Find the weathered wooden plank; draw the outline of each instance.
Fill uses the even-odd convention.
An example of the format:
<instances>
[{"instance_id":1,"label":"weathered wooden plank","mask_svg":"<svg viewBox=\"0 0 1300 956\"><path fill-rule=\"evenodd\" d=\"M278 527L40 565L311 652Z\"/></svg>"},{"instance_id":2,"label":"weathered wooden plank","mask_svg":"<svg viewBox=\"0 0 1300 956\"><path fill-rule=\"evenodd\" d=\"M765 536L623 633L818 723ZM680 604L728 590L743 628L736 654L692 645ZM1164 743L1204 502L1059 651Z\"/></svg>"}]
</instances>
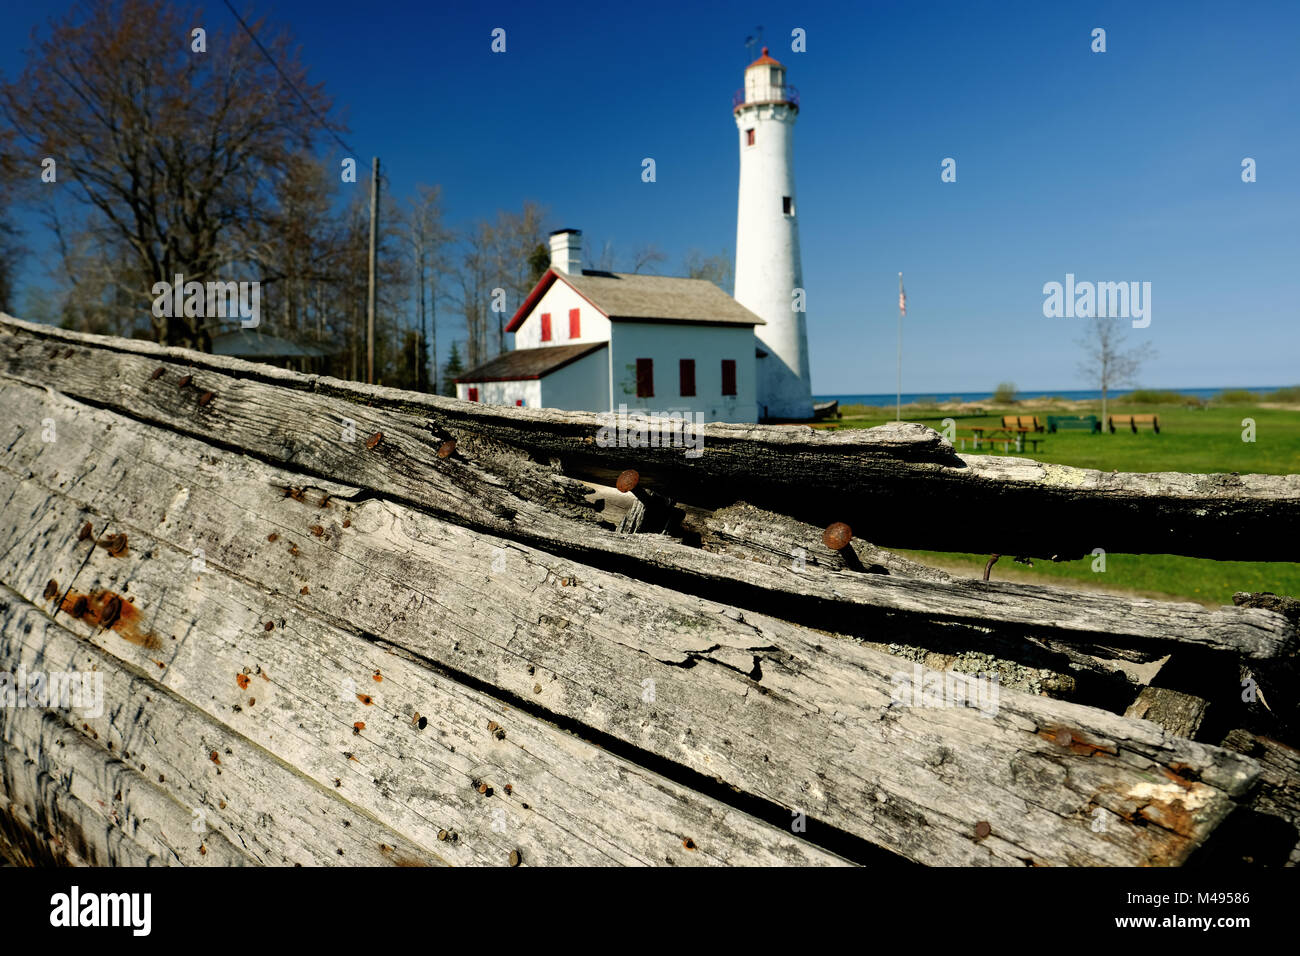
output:
<instances>
[{"instance_id":1,"label":"weathered wooden plank","mask_svg":"<svg viewBox=\"0 0 1300 956\"><path fill-rule=\"evenodd\" d=\"M1232 847L1236 861L1267 864L1280 863L1287 866L1300 866L1300 751L1274 740L1253 734L1241 729L1234 729L1225 736L1222 746L1249 756L1258 761L1261 769L1259 783L1242 808L1251 816L1238 829L1239 833L1257 835L1254 841L1244 841Z\"/></svg>"},{"instance_id":2,"label":"weathered wooden plank","mask_svg":"<svg viewBox=\"0 0 1300 956\"><path fill-rule=\"evenodd\" d=\"M1204 719L1207 703L1204 699L1163 687L1146 686L1140 691L1135 701L1125 712L1126 717L1149 720L1157 724L1170 733L1181 737L1194 738Z\"/></svg>"},{"instance_id":3,"label":"weathered wooden plank","mask_svg":"<svg viewBox=\"0 0 1300 956\"><path fill-rule=\"evenodd\" d=\"M228 729L211 773L242 767L263 749L406 837L415 847L458 863L507 865L514 851L526 861L551 863L832 864L844 861L796 837L597 748L479 692L432 674L421 662L327 623L284 594L269 594L221 572L210 554L205 571L192 571L190 550L176 550L131 526L115 522L0 469L0 495L6 516L19 519L0 541L0 574L24 597L42 594L42 573L70 580L48 604L70 631L147 674ZM86 519L96 527L127 529L129 546L117 556L76 536ZM112 626L102 627L112 594L123 598ZM350 597L364 593L365 578L353 575ZM87 597L84 613L76 615L76 598ZM267 801L257 808L271 813L281 804ZM177 512L184 506L173 494L167 504ZM279 797L294 802L298 787ZM212 744L189 742L204 753Z\"/></svg>"},{"instance_id":4,"label":"weathered wooden plank","mask_svg":"<svg viewBox=\"0 0 1300 956\"><path fill-rule=\"evenodd\" d=\"M1300 476L1105 473L1014 458L958 455L935 431L916 424L896 424L868 430L827 433L800 426L707 425L703 432L703 455L687 458L682 448L607 447L599 439L610 421L595 414L495 407L284 372L221 357L57 330L4 317L0 353L10 373L31 376L39 365L59 374L111 349L236 376L422 416L436 430L459 441L479 436L528 450L543 460L562 459L568 474L610 483L621 469L636 466L648 486L660 485L673 497L714 509L742 500L822 526L844 520L880 546L1075 559L1099 547L1111 552L1167 553L1240 560L1298 560L1300 548ZM986 516L1015 514L1015 521L954 520L954 516ZM14 350L19 340L33 343L26 356Z\"/></svg>"},{"instance_id":5,"label":"weathered wooden plank","mask_svg":"<svg viewBox=\"0 0 1300 956\"><path fill-rule=\"evenodd\" d=\"M1290 653L1297 641L1296 626L1271 611L1242 608L1205 609L1201 606L1119 598L1050 587L969 581L938 581L865 574L822 574L815 568L799 575L751 561L737 561L657 535L621 535L556 513L547 503L519 497L506 485L510 478L485 469L474 457L479 449L497 465L501 454L490 442L458 441L454 455L440 459L437 452L449 434L400 412L356 406L324 394L287 391L250 379L235 380L211 371L184 385L180 368L153 379L154 363L134 354L105 351L92 356L96 367L57 356L58 367L45 369L33 350L9 351L10 363L65 392L196 437L231 444L270 461L283 461L311 474L355 484L425 508L468 525L700 593L709 593L744 607L780 613L816 627L846 629L835 622L848 616L861 633L911 622L927 630L944 623L996 624L1006 634L1025 634L1094 646L1135 646L1154 657L1170 642L1201 644L1261 660ZM219 396L200 406L198 390Z\"/></svg>"},{"instance_id":6,"label":"weathered wooden plank","mask_svg":"<svg viewBox=\"0 0 1300 956\"><path fill-rule=\"evenodd\" d=\"M193 836L194 847L207 844L211 833L240 848L248 861L266 865L443 865L440 857L422 851L327 789L307 780L257 747L242 746L240 762L213 763L211 753L227 754L231 731L190 705L168 689L126 667L115 658L72 634L8 589L0 586L0 672L73 671L94 673L102 683L104 706L98 715L80 709L69 721L106 751L103 759L122 777L146 779L185 805L185 826L172 828L177 836ZM77 767L76 772L95 782L95 793L113 796L114 819L122 825L133 817L153 817L153 812L139 807L134 788ZM70 761L57 749L44 765L69 769Z\"/></svg>"},{"instance_id":7,"label":"weathered wooden plank","mask_svg":"<svg viewBox=\"0 0 1300 956\"><path fill-rule=\"evenodd\" d=\"M362 659L342 669L324 644L303 645L320 622L345 625L508 695L521 707L550 713L635 749L926 863L1177 863L1214 828L1255 773L1249 761L1163 734L1153 725L1037 697L1004 692L990 717L964 707L893 706L898 690L915 676L909 664L840 639L673 592L450 525L399 504L331 486L339 497L323 508L318 490L287 498L277 487L307 481L263 463L151 430L104 411L79 410L61 396L46 397L64 405L59 441L42 454L30 455L35 433L5 438L6 517L17 530L0 542L1 574L15 576L21 594L39 593L53 560L32 561L32 542L66 541L88 565L75 589L97 588L117 570L159 635L184 631L188 621L221 619L222 649L190 636L187 656L166 664L168 686L247 665L317 683L293 696L297 720L344 675L397 666L370 642L350 652ZM130 556L153 552L154 558L133 563L74 540L83 510L77 496L127 530ZM229 599L242 581L273 597L273 638L259 633L253 598ZM316 776L314 752L330 756L350 743L318 731L295 763ZM209 570L192 583L183 566L195 546L203 548ZM419 826L385 804L380 816L408 835ZM248 713L228 717L251 739ZM1097 811L1112 823L1103 833L1090 826ZM466 741L484 716L491 710L464 722ZM115 654L146 654L117 640ZM270 653L305 655L267 665ZM359 783L349 799L366 799L369 788ZM331 724L324 714L307 721L314 729ZM21 456L23 481L17 482L13 456ZM61 518L47 515L65 497ZM282 641L283 620L295 640ZM206 708L202 691L189 698Z\"/></svg>"},{"instance_id":8,"label":"weathered wooden plank","mask_svg":"<svg viewBox=\"0 0 1300 956\"><path fill-rule=\"evenodd\" d=\"M45 708L7 707L2 711L3 737L0 741L0 785L7 803L21 809L15 816L55 847L66 846L72 851L67 861L96 865L149 865L166 864L231 866L251 864L251 858L218 833L199 835L191 830L193 816L163 788L151 784L143 775Z\"/></svg>"}]
</instances>

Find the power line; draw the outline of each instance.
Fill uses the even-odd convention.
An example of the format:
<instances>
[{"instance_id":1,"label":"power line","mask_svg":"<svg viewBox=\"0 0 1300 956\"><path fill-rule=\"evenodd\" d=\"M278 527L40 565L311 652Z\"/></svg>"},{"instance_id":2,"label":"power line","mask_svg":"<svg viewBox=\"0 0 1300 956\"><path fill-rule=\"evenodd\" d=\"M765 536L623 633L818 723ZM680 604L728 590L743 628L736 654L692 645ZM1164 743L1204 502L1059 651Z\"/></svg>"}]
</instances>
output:
<instances>
[{"instance_id":1,"label":"power line","mask_svg":"<svg viewBox=\"0 0 1300 956\"><path fill-rule=\"evenodd\" d=\"M320 122L322 126L339 144L348 153L355 156L357 152L347 145L330 126L325 118L318 112L307 98L303 95L232 5L230 0L223 0L226 6L249 37L304 105Z\"/></svg>"}]
</instances>

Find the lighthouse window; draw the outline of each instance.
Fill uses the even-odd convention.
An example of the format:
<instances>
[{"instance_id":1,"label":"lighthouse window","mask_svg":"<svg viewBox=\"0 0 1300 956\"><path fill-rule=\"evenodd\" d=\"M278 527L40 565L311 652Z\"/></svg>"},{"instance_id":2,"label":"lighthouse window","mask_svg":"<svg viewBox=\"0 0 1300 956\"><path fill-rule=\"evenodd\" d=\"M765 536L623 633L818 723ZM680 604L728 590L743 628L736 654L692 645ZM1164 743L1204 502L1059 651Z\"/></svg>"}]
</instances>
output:
<instances>
[{"instance_id":1,"label":"lighthouse window","mask_svg":"<svg viewBox=\"0 0 1300 956\"><path fill-rule=\"evenodd\" d=\"M788 216L792 216L795 214L793 198L789 196L783 196L783 213Z\"/></svg>"},{"instance_id":2,"label":"lighthouse window","mask_svg":"<svg viewBox=\"0 0 1300 956\"><path fill-rule=\"evenodd\" d=\"M755 130L751 128L746 130L746 145L751 146L755 145Z\"/></svg>"}]
</instances>

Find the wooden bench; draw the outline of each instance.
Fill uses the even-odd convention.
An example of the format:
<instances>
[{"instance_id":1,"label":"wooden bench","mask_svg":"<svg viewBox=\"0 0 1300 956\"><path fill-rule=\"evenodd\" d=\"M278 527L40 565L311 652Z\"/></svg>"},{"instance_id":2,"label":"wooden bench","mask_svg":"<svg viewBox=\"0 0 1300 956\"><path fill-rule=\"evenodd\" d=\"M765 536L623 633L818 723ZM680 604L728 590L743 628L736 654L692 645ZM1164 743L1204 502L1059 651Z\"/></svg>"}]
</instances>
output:
<instances>
[{"instance_id":1,"label":"wooden bench","mask_svg":"<svg viewBox=\"0 0 1300 956\"><path fill-rule=\"evenodd\" d=\"M1094 433L1101 433L1101 423L1098 417L1094 415L1086 416L1048 416L1048 433L1055 433L1059 430L1084 429Z\"/></svg>"},{"instance_id":2,"label":"wooden bench","mask_svg":"<svg viewBox=\"0 0 1300 956\"><path fill-rule=\"evenodd\" d=\"M1022 431L1042 432L1044 430L1043 426L1039 421L1036 416L1002 416L1002 427L1005 429L1012 429Z\"/></svg>"},{"instance_id":3,"label":"wooden bench","mask_svg":"<svg viewBox=\"0 0 1300 956\"><path fill-rule=\"evenodd\" d=\"M1109 416L1108 423L1109 431L1113 434L1116 430L1116 425L1128 425L1134 434L1138 432L1138 426L1150 424L1156 434L1160 432L1157 414L1133 414L1131 415L1123 415Z\"/></svg>"}]
</instances>

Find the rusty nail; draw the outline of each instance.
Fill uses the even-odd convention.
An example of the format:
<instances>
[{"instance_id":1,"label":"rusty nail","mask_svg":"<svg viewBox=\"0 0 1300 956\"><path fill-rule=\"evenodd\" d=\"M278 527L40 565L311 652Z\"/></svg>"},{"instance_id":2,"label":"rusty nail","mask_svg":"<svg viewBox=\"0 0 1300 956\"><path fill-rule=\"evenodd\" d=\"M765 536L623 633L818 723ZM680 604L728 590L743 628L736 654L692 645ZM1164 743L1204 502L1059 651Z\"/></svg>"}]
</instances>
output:
<instances>
[{"instance_id":1,"label":"rusty nail","mask_svg":"<svg viewBox=\"0 0 1300 956\"><path fill-rule=\"evenodd\" d=\"M192 376L187 374L181 378L178 382L178 388L185 388L190 384L192 380Z\"/></svg>"},{"instance_id":2,"label":"rusty nail","mask_svg":"<svg viewBox=\"0 0 1300 956\"><path fill-rule=\"evenodd\" d=\"M99 543L113 556L119 556L127 549L127 536L123 534L106 535Z\"/></svg>"},{"instance_id":3,"label":"rusty nail","mask_svg":"<svg viewBox=\"0 0 1300 956\"><path fill-rule=\"evenodd\" d=\"M835 522L826 528L823 535L823 541L826 547L834 552L847 547L852 538L852 532L850 526L843 522Z\"/></svg>"},{"instance_id":4,"label":"rusty nail","mask_svg":"<svg viewBox=\"0 0 1300 956\"><path fill-rule=\"evenodd\" d=\"M509 866L516 867L520 865L522 857L520 852L516 849L511 851L508 858Z\"/></svg>"},{"instance_id":5,"label":"rusty nail","mask_svg":"<svg viewBox=\"0 0 1300 956\"><path fill-rule=\"evenodd\" d=\"M991 832L991 825L986 821L979 821L975 826L975 835L977 840L982 840L988 836Z\"/></svg>"},{"instance_id":6,"label":"rusty nail","mask_svg":"<svg viewBox=\"0 0 1300 956\"><path fill-rule=\"evenodd\" d=\"M347 528L351 526L351 522L350 519L345 519L342 523L343 528Z\"/></svg>"},{"instance_id":7,"label":"rusty nail","mask_svg":"<svg viewBox=\"0 0 1300 956\"><path fill-rule=\"evenodd\" d=\"M444 829L439 829L437 836L438 840L442 841L446 841L448 838L448 831Z\"/></svg>"},{"instance_id":8,"label":"rusty nail","mask_svg":"<svg viewBox=\"0 0 1300 956\"><path fill-rule=\"evenodd\" d=\"M300 590L300 595L305 595L309 594L309 590L308 586L303 586Z\"/></svg>"},{"instance_id":9,"label":"rusty nail","mask_svg":"<svg viewBox=\"0 0 1300 956\"><path fill-rule=\"evenodd\" d=\"M692 838L687 838L683 840L683 847L688 850L696 850L696 845Z\"/></svg>"},{"instance_id":10,"label":"rusty nail","mask_svg":"<svg viewBox=\"0 0 1300 956\"><path fill-rule=\"evenodd\" d=\"M990 578L990 574L993 567L1000 557L1000 554L992 554L986 564L983 575L983 580L987 582Z\"/></svg>"},{"instance_id":11,"label":"rusty nail","mask_svg":"<svg viewBox=\"0 0 1300 956\"><path fill-rule=\"evenodd\" d=\"M489 721L487 727L490 732L494 732L499 726L496 721Z\"/></svg>"},{"instance_id":12,"label":"rusty nail","mask_svg":"<svg viewBox=\"0 0 1300 956\"><path fill-rule=\"evenodd\" d=\"M80 530L78 537L78 541L83 541L93 536L93 529L90 522L86 522Z\"/></svg>"},{"instance_id":13,"label":"rusty nail","mask_svg":"<svg viewBox=\"0 0 1300 956\"><path fill-rule=\"evenodd\" d=\"M116 595L111 595L104 601L100 615L100 623L105 628L111 628L113 624L117 621L121 610L121 599Z\"/></svg>"},{"instance_id":14,"label":"rusty nail","mask_svg":"<svg viewBox=\"0 0 1300 956\"><path fill-rule=\"evenodd\" d=\"M50 579L44 589L44 599L48 600L54 597L58 591L58 585L56 579Z\"/></svg>"},{"instance_id":15,"label":"rusty nail","mask_svg":"<svg viewBox=\"0 0 1300 956\"><path fill-rule=\"evenodd\" d=\"M88 608L88 601L85 595L79 595L74 601L72 611L73 616L77 618L84 616Z\"/></svg>"},{"instance_id":16,"label":"rusty nail","mask_svg":"<svg viewBox=\"0 0 1300 956\"><path fill-rule=\"evenodd\" d=\"M365 444L367 449L373 449L382 441L383 436L382 432L376 432L366 440Z\"/></svg>"},{"instance_id":17,"label":"rusty nail","mask_svg":"<svg viewBox=\"0 0 1300 956\"><path fill-rule=\"evenodd\" d=\"M213 392L207 391L200 396L199 401L199 406L205 406L213 399Z\"/></svg>"},{"instance_id":18,"label":"rusty nail","mask_svg":"<svg viewBox=\"0 0 1300 956\"><path fill-rule=\"evenodd\" d=\"M157 367L151 375L151 380L156 380L165 374L165 367Z\"/></svg>"},{"instance_id":19,"label":"rusty nail","mask_svg":"<svg viewBox=\"0 0 1300 956\"><path fill-rule=\"evenodd\" d=\"M325 529L320 525L313 525L309 529L313 535L319 537L323 535Z\"/></svg>"},{"instance_id":20,"label":"rusty nail","mask_svg":"<svg viewBox=\"0 0 1300 956\"><path fill-rule=\"evenodd\" d=\"M65 351L64 356L65 358L69 358L73 356L74 352L73 348L69 348Z\"/></svg>"},{"instance_id":21,"label":"rusty nail","mask_svg":"<svg viewBox=\"0 0 1300 956\"><path fill-rule=\"evenodd\" d=\"M440 445L437 454L439 458L444 459L454 454L456 447L456 442L453 440L447 440Z\"/></svg>"},{"instance_id":22,"label":"rusty nail","mask_svg":"<svg viewBox=\"0 0 1300 956\"><path fill-rule=\"evenodd\" d=\"M426 717L420 716L418 720L418 727L422 730L426 728L428 722Z\"/></svg>"},{"instance_id":23,"label":"rusty nail","mask_svg":"<svg viewBox=\"0 0 1300 956\"><path fill-rule=\"evenodd\" d=\"M624 493L632 493L639 483L639 473L634 469L627 469L618 476L616 483L617 490Z\"/></svg>"},{"instance_id":24,"label":"rusty nail","mask_svg":"<svg viewBox=\"0 0 1300 956\"><path fill-rule=\"evenodd\" d=\"M268 534L267 538L268 542L273 542L277 541L279 537L278 533L273 533Z\"/></svg>"},{"instance_id":25,"label":"rusty nail","mask_svg":"<svg viewBox=\"0 0 1300 956\"><path fill-rule=\"evenodd\" d=\"M271 620L264 623L264 630L268 632L274 630L274 624Z\"/></svg>"}]
</instances>

